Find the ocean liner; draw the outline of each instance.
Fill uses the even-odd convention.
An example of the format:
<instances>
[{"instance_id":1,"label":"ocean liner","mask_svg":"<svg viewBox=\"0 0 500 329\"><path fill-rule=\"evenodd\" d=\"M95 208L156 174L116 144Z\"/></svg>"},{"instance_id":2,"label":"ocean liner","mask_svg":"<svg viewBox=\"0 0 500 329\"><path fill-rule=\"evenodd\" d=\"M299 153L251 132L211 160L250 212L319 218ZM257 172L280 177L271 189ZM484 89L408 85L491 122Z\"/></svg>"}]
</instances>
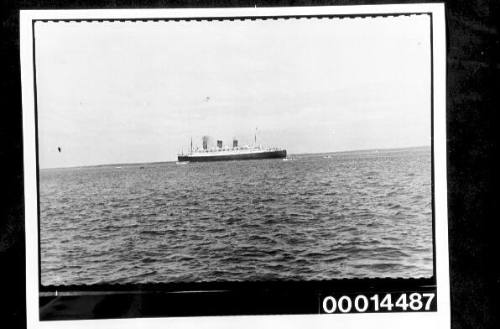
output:
<instances>
[{"instance_id":1,"label":"ocean liner","mask_svg":"<svg viewBox=\"0 0 500 329\"><path fill-rule=\"evenodd\" d=\"M213 148L208 148L208 136L204 136L202 139L203 144L202 149L197 148L193 149L192 140L191 141L190 149L189 153L185 154L184 153L178 154L178 162L199 162L218 161L241 160L263 159L278 158L286 158L287 153L285 149L264 147L256 144L256 137L255 140L255 145L251 147L249 146L238 146L238 140L234 139L233 138L232 147L223 145L223 140L217 140L217 146Z\"/></svg>"}]
</instances>

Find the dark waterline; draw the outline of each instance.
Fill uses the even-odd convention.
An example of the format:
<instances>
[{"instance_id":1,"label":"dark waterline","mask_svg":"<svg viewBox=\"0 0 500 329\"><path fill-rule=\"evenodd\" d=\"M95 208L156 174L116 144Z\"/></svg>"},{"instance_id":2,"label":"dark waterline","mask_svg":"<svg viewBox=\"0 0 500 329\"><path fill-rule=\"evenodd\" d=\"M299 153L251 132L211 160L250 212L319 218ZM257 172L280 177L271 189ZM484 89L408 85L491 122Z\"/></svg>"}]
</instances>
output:
<instances>
[{"instance_id":1,"label":"dark waterline","mask_svg":"<svg viewBox=\"0 0 500 329\"><path fill-rule=\"evenodd\" d=\"M165 163L87 167L42 170L40 174L41 250L42 285L114 283L274 280L316 280L361 277L431 277L432 271L431 161L430 147L408 149L352 152L293 156L288 162L280 159L187 164Z\"/></svg>"}]
</instances>

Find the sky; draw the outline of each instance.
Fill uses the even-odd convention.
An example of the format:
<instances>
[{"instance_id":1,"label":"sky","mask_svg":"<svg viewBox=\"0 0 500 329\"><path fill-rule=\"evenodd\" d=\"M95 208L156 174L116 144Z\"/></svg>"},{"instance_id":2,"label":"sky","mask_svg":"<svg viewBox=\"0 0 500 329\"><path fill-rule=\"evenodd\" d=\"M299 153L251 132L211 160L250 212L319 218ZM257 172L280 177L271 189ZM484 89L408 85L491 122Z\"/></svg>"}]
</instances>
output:
<instances>
[{"instance_id":1,"label":"sky","mask_svg":"<svg viewBox=\"0 0 500 329\"><path fill-rule=\"evenodd\" d=\"M201 145L201 136L208 135L229 144L234 137L242 144L252 144L256 130L258 144L286 148L289 154L406 147L430 145L431 104L430 97L430 29L428 15L413 16L342 19L291 19L287 20L155 22L35 22L39 149L40 168L48 168L123 163L174 161L181 150L187 151L192 136L194 145Z\"/></svg>"}]
</instances>

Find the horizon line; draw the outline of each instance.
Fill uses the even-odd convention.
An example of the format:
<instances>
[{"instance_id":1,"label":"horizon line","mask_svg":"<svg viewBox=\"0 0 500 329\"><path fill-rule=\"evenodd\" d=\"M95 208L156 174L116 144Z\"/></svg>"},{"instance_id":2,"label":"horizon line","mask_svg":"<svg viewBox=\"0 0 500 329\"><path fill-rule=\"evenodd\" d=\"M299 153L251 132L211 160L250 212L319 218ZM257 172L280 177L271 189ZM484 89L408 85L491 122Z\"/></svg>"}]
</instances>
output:
<instances>
[{"instance_id":1,"label":"horizon line","mask_svg":"<svg viewBox=\"0 0 500 329\"><path fill-rule=\"evenodd\" d=\"M111 163L100 164L80 165L60 167L45 167L43 168L39 167L39 171L42 170L67 169L72 169L93 167L116 166L131 166L136 165L155 164L166 163L179 162L176 160L170 160L166 161L162 161L140 162L133 162ZM391 150L401 150L415 148L422 148L431 147L431 145L418 145L416 146L394 147L379 148L359 149L348 150L334 151L321 152L301 153L292 153L288 156L296 155L294 156L307 155L341 153L363 152L366 151Z\"/></svg>"}]
</instances>

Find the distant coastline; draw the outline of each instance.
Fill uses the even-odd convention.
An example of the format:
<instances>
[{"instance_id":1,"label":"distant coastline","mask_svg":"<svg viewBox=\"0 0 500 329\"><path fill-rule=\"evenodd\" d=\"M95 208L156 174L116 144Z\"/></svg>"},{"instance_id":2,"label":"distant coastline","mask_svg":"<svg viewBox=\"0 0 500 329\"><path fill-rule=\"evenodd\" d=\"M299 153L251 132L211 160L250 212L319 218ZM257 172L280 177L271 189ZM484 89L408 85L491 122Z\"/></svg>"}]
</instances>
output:
<instances>
[{"instance_id":1,"label":"distant coastline","mask_svg":"<svg viewBox=\"0 0 500 329\"><path fill-rule=\"evenodd\" d=\"M321 155L331 155L338 154L338 155L354 153L365 153L388 152L395 152L416 149L430 149L432 145L422 145L418 146L414 146L391 148L358 149L354 150L334 151L306 153L293 153L289 154L289 158L297 157ZM40 171L62 170L67 169L80 169L91 168L114 167L133 167L147 165L161 164L176 163L178 160L173 160L169 161L164 161L142 162L120 163L102 164L88 165L78 166L56 167L40 168Z\"/></svg>"}]
</instances>

